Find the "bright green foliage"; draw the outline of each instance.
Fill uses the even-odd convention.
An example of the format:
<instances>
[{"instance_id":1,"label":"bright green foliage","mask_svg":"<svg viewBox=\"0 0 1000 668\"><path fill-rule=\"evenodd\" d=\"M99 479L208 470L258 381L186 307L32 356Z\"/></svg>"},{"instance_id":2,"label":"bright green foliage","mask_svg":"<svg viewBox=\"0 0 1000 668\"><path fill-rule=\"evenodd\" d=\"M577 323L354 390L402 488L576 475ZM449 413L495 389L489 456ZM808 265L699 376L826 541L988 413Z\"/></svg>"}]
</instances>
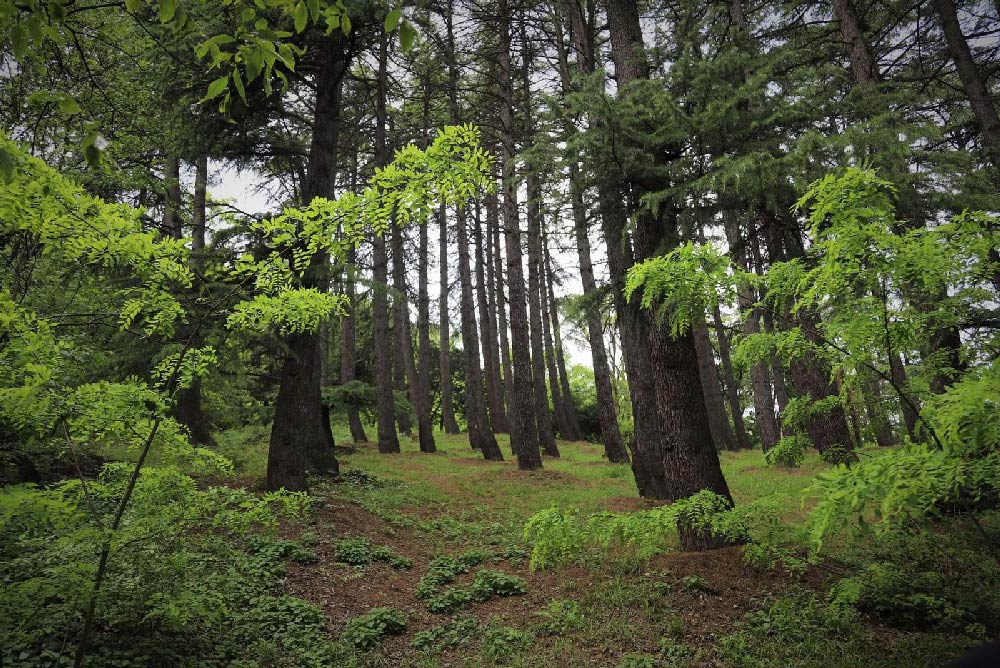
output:
<instances>
[{"instance_id":1,"label":"bright green foliage","mask_svg":"<svg viewBox=\"0 0 1000 668\"><path fill-rule=\"evenodd\" d=\"M379 644L385 635L401 635L406 630L406 622L404 614L392 608L375 608L365 615L350 620L342 635L343 642L362 650L370 649Z\"/></svg>"},{"instance_id":2,"label":"bright green foliage","mask_svg":"<svg viewBox=\"0 0 1000 668\"><path fill-rule=\"evenodd\" d=\"M730 272L729 258L712 245L687 243L663 256L656 256L636 265L630 269L625 290L626 297L630 300L637 289L642 288L641 303L643 308L655 308L664 315L674 335L679 335L687 331L695 314L701 314L718 302L731 303L735 300L735 281Z\"/></svg>"},{"instance_id":3,"label":"bright green foliage","mask_svg":"<svg viewBox=\"0 0 1000 668\"><path fill-rule=\"evenodd\" d=\"M802 463L809 444L807 438L800 434L795 434L783 437L770 449L765 453L765 459L769 465L796 468Z\"/></svg>"}]
</instances>

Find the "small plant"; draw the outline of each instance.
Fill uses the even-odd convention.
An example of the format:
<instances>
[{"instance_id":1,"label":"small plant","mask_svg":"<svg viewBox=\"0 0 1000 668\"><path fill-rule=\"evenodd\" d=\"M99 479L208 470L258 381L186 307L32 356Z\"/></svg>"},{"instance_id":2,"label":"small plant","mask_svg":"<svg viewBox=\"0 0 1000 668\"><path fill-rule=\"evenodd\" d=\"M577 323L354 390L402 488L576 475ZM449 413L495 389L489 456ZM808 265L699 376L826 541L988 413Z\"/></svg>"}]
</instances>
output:
<instances>
[{"instance_id":1,"label":"small plant","mask_svg":"<svg viewBox=\"0 0 1000 668\"><path fill-rule=\"evenodd\" d=\"M426 600L425 604L428 610L433 613L443 613L456 611L465 607L475 599L472 592L464 588L453 587L449 588L438 594L432 596Z\"/></svg>"},{"instance_id":2,"label":"small plant","mask_svg":"<svg viewBox=\"0 0 1000 668\"><path fill-rule=\"evenodd\" d=\"M349 645L362 650L366 650L375 646L387 635L400 635L405 631L406 623L403 613L392 608L374 608L366 615L352 619L348 623L342 635L342 641Z\"/></svg>"},{"instance_id":3,"label":"small plant","mask_svg":"<svg viewBox=\"0 0 1000 668\"><path fill-rule=\"evenodd\" d=\"M806 451L809 445L808 440L802 435L790 435L782 438L770 449L765 452L765 461L771 466L778 466L790 468L798 468L804 459Z\"/></svg>"},{"instance_id":4,"label":"small plant","mask_svg":"<svg viewBox=\"0 0 1000 668\"><path fill-rule=\"evenodd\" d=\"M472 595L475 600L484 601L494 596L504 597L525 594L526 590L525 584L522 578L498 571L490 570L481 570L476 575L472 585Z\"/></svg>"},{"instance_id":5,"label":"small plant","mask_svg":"<svg viewBox=\"0 0 1000 668\"><path fill-rule=\"evenodd\" d=\"M336 558L338 562L361 566L376 562L383 562L398 570L405 570L412 567L412 561L396 554L387 546L374 545L369 539L362 537L349 537L336 542L335 547Z\"/></svg>"},{"instance_id":6,"label":"small plant","mask_svg":"<svg viewBox=\"0 0 1000 668\"><path fill-rule=\"evenodd\" d=\"M682 578L681 582L684 590L693 593L716 593L708 584L707 580L699 574L692 574Z\"/></svg>"},{"instance_id":7,"label":"small plant","mask_svg":"<svg viewBox=\"0 0 1000 668\"><path fill-rule=\"evenodd\" d=\"M618 668L656 668L657 664L657 660L655 656L642 653L629 653L624 655L618 665Z\"/></svg>"},{"instance_id":8,"label":"small plant","mask_svg":"<svg viewBox=\"0 0 1000 668\"><path fill-rule=\"evenodd\" d=\"M517 629L509 626L489 627L485 635L483 646L483 654L493 660L511 656L527 649L531 646L535 638L534 634L529 631Z\"/></svg>"},{"instance_id":9,"label":"small plant","mask_svg":"<svg viewBox=\"0 0 1000 668\"><path fill-rule=\"evenodd\" d=\"M265 560L276 560L288 559L303 565L314 563L318 560L315 552L306 545L309 539L307 535L305 541L295 541L278 539L268 536L252 536L248 542L248 553L258 556Z\"/></svg>"},{"instance_id":10,"label":"small plant","mask_svg":"<svg viewBox=\"0 0 1000 668\"><path fill-rule=\"evenodd\" d=\"M438 648L453 648L466 644L479 629L479 623L475 618L468 617L457 619L442 625L423 631L418 632L411 643L412 648L427 651Z\"/></svg>"},{"instance_id":11,"label":"small plant","mask_svg":"<svg viewBox=\"0 0 1000 668\"><path fill-rule=\"evenodd\" d=\"M659 643L660 663L665 668L681 668L688 665L695 657L696 653L693 649L672 639L665 638L661 638Z\"/></svg>"},{"instance_id":12,"label":"small plant","mask_svg":"<svg viewBox=\"0 0 1000 668\"><path fill-rule=\"evenodd\" d=\"M418 583L416 592L417 598L428 599L434 596L443 585L450 584L460 574L469 572L471 568L481 564L490 556L487 552L480 550L472 550L454 556L439 555L430 562L427 572Z\"/></svg>"},{"instance_id":13,"label":"small plant","mask_svg":"<svg viewBox=\"0 0 1000 668\"><path fill-rule=\"evenodd\" d=\"M585 623L585 616L581 613L579 604L575 601L563 599L554 599L543 609L536 613L543 620L537 625L542 635L555 636L560 636L582 628Z\"/></svg>"}]
</instances>

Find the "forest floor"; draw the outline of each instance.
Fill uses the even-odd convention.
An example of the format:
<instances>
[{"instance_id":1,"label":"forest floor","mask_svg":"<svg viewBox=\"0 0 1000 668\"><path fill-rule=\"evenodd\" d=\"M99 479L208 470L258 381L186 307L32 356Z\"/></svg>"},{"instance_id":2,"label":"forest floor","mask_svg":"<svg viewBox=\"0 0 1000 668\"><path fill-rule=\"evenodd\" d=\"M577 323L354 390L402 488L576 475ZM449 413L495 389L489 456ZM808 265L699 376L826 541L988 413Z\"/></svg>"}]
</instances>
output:
<instances>
[{"instance_id":1,"label":"forest floor","mask_svg":"<svg viewBox=\"0 0 1000 668\"><path fill-rule=\"evenodd\" d=\"M317 557L311 564L288 562L287 592L316 604L327 614L330 635L339 637L348 621L377 608L393 608L405 614L407 630L358 655L358 665L432 667L525 666L604 666L630 668L734 666L767 667L941 666L968 647L968 641L942 634L906 632L868 624L833 626L823 616L825 595L835 568L815 567L794 575L781 570L761 571L744 566L740 547L700 553L672 552L641 560L630 554L608 554L587 564L533 572L529 567L529 548L522 536L525 521L534 513L555 504L588 512L633 510L654 505L637 497L629 467L604 462L601 447L588 443L560 443L561 459L546 458L542 472L519 472L506 440L500 440L507 462L485 462L463 436L437 435L438 454L423 454L404 436L401 455L380 455L370 443L340 456L342 481L316 481L312 493L319 498L308 519L283 528L284 537L307 544ZM417 594L419 584L435 556L468 554L472 550L483 562L440 589L468 587L479 570L488 569L521 577L526 593L458 605L458 611L434 614ZM813 456L798 470L769 469L758 452L722 453L723 466L737 504L775 493L787 496L783 519L796 522L805 516L802 491L825 465ZM225 434L219 447L235 461L243 483L256 486L264 469L266 439ZM338 561L337 542L352 538L365 538L361 552L383 546L412 563L406 570L381 561L355 566Z\"/></svg>"}]
</instances>

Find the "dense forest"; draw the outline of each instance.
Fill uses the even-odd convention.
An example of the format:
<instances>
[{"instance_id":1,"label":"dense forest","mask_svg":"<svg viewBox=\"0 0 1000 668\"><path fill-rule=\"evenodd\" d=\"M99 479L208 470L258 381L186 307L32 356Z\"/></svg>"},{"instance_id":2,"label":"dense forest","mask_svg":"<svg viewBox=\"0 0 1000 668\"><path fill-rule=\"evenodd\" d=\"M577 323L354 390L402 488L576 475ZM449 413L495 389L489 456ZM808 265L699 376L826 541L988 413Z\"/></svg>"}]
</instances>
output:
<instances>
[{"instance_id":1,"label":"dense forest","mask_svg":"<svg viewBox=\"0 0 1000 668\"><path fill-rule=\"evenodd\" d=\"M0 0L0 666L312 668L336 666L940 667L1000 635L1000 2L973 0L407 0Z\"/></svg>"}]
</instances>

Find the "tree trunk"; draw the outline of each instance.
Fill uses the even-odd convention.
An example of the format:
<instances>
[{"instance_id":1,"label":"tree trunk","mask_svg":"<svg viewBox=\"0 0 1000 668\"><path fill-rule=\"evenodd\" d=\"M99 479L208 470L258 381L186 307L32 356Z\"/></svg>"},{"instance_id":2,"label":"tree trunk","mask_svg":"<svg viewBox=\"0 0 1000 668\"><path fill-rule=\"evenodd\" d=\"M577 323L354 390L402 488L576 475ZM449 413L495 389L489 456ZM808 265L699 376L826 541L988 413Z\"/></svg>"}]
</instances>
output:
<instances>
[{"instance_id":1,"label":"tree trunk","mask_svg":"<svg viewBox=\"0 0 1000 668\"><path fill-rule=\"evenodd\" d=\"M717 450L736 450L735 438L732 433L726 411L713 348L704 315L695 314L692 321L692 332L697 353L699 373L705 400L705 406L712 438Z\"/></svg>"},{"instance_id":2,"label":"tree trunk","mask_svg":"<svg viewBox=\"0 0 1000 668\"><path fill-rule=\"evenodd\" d=\"M466 375L465 402L467 428L471 447L481 451L486 460L502 461L503 457L493 433L489 427L480 361L480 354L475 315L474 295L471 277L471 265L466 213L463 207L458 206L458 223L459 273L461 288L461 306L462 336Z\"/></svg>"},{"instance_id":3,"label":"tree trunk","mask_svg":"<svg viewBox=\"0 0 1000 668\"><path fill-rule=\"evenodd\" d=\"M287 336L284 342L286 349L268 452L267 489L274 490L283 487L297 492L306 489L306 464L319 472L337 472L339 468L334 455L330 429L324 425L324 413L321 395L321 351L319 332ZM316 99L307 175L304 187L304 201L309 202L316 197L333 198L340 120L342 79L349 63L347 44L340 35L330 36L322 51L323 62L316 79ZM302 282L303 286L325 291L329 288L328 268L329 258L325 252L314 254Z\"/></svg>"},{"instance_id":4,"label":"tree trunk","mask_svg":"<svg viewBox=\"0 0 1000 668\"><path fill-rule=\"evenodd\" d=\"M778 421L775 414L769 367L774 356L769 356L769 361L757 361L751 369L751 381L756 422L763 450L766 452L776 445L781 437ZM760 333L760 310L753 307L754 301L750 285L740 285L740 306L744 319L745 334L752 335Z\"/></svg>"},{"instance_id":5,"label":"tree trunk","mask_svg":"<svg viewBox=\"0 0 1000 668\"><path fill-rule=\"evenodd\" d=\"M357 370L356 331L356 306L355 287L356 265L356 248L352 245L346 250L344 291L348 301L346 313L341 317L341 358L340 381L343 386L356 379ZM368 441L360 415L359 408L348 405L347 410L349 425L353 443L363 443Z\"/></svg>"},{"instance_id":6,"label":"tree trunk","mask_svg":"<svg viewBox=\"0 0 1000 668\"><path fill-rule=\"evenodd\" d=\"M508 419L508 433L510 425L510 415L513 387L513 377L511 352L508 334L507 301L504 288L504 264L501 243L502 231L499 216L492 229L493 260L496 283L495 287L496 291L495 299L496 303L498 340L502 375L502 382ZM489 196L495 198L495 194Z\"/></svg>"},{"instance_id":7,"label":"tree trunk","mask_svg":"<svg viewBox=\"0 0 1000 668\"><path fill-rule=\"evenodd\" d=\"M439 260L440 290L439 301L439 330L440 346L439 357L442 429L448 434L459 434L460 430L455 417L452 395L450 356L451 346L449 300L448 251L447 216L443 206L439 212L440 232L439 245L440 249Z\"/></svg>"},{"instance_id":8,"label":"tree trunk","mask_svg":"<svg viewBox=\"0 0 1000 668\"><path fill-rule=\"evenodd\" d=\"M375 357L375 374L376 406L378 429L378 449L380 453L399 453L400 449L396 428L396 419L393 390L392 365L392 345L389 333L387 296L388 282L388 260L384 236L376 233L373 239L373 326ZM375 159L376 167L388 165L389 157L386 141L386 117L387 37L383 32L380 39L377 81L375 143Z\"/></svg>"},{"instance_id":9,"label":"tree trunk","mask_svg":"<svg viewBox=\"0 0 1000 668\"><path fill-rule=\"evenodd\" d=\"M488 327L491 333L493 347L488 364L493 367L492 376L496 385L498 400L498 415L502 415L502 429L498 428L494 419L494 432L509 433L509 422L506 411L507 401L505 381L502 371L502 362L506 345L506 317L503 318L504 330L500 331L498 316L498 302L501 301L499 286L501 278L498 274L502 269L502 260L499 255L499 204L495 193L487 193L486 198L486 226L484 237L487 251L483 253L486 265L487 319Z\"/></svg>"},{"instance_id":10,"label":"tree trunk","mask_svg":"<svg viewBox=\"0 0 1000 668\"><path fill-rule=\"evenodd\" d=\"M725 383L725 388L732 418L737 447L741 449L748 449L752 447L746 430L742 407L739 398L738 385L731 359L729 339L718 302L713 305L713 323L719 346L719 351Z\"/></svg>"},{"instance_id":11,"label":"tree trunk","mask_svg":"<svg viewBox=\"0 0 1000 668\"><path fill-rule=\"evenodd\" d=\"M874 372L869 369L862 367L858 371L861 375L865 413L875 441L879 446L884 447L893 445L895 441L890 423L884 410L880 379Z\"/></svg>"},{"instance_id":12,"label":"tree trunk","mask_svg":"<svg viewBox=\"0 0 1000 668\"><path fill-rule=\"evenodd\" d=\"M418 416L418 424L421 451L431 453L437 451L433 435L433 426L431 408L430 376L432 363L429 327L429 292L428 288L429 248L428 221L423 221L419 228L418 291L418 313L417 317L418 357L417 382L415 392L421 397L423 404ZM425 439L425 432L429 437Z\"/></svg>"},{"instance_id":13,"label":"tree trunk","mask_svg":"<svg viewBox=\"0 0 1000 668\"><path fill-rule=\"evenodd\" d=\"M417 417L419 447L422 452L435 452L435 447L429 401L429 397L421 392L421 383L419 379L409 318L409 305L407 294L403 230L397 225L392 228L391 236L394 292L394 317L397 328L397 345L400 351L406 378L409 398ZM425 228L421 223L420 228Z\"/></svg>"},{"instance_id":14,"label":"tree trunk","mask_svg":"<svg viewBox=\"0 0 1000 668\"><path fill-rule=\"evenodd\" d=\"M555 279L548 244L548 236L543 229L542 243L543 263L542 280L543 330L546 346L546 357L548 361L550 381L553 387L559 388L559 403L566 430L563 437L572 441L583 441L584 437L577 415L568 376L562 345L558 310L554 290ZM556 395L553 391L554 400Z\"/></svg>"},{"instance_id":15,"label":"tree trunk","mask_svg":"<svg viewBox=\"0 0 1000 668\"><path fill-rule=\"evenodd\" d=\"M636 426L633 466L641 493L654 498L676 500L706 489L732 501L712 440L704 404L694 340L690 333L675 338L657 323L654 315L636 303L626 304L619 294L628 267L621 266L625 216L616 215L604 221L612 277L616 282L616 303L619 309L619 322L631 385L637 386L632 392ZM648 76L637 6L634 0L607 3L608 23L619 96L628 95L629 83ZM654 220L650 211L639 208L634 252L639 259L644 259L677 241L676 219ZM678 526L682 546L690 551L727 545L726 540L707 531L680 522ZM642 189L631 183L633 202L641 201Z\"/></svg>"},{"instance_id":16,"label":"tree trunk","mask_svg":"<svg viewBox=\"0 0 1000 668\"><path fill-rule=\"evenodd\" d=\"M477 201L474 225L474 239L476 251L476 294L482 343L484 380L489 411L489 420L488 424L493 432L504 433L510 431L503 401L499 373L498 352L495 345L496 329L490 325L489 306L487 297L486 262L486 252L480 214L480 207Z\"/></svg>"},{"instance_id":17,"label":"tree trunk","mask_svg":"<svg viewBox=\"0 0 1000 668\"><path fill-rule=\"evenodd\" d=\"M979 125L984 144L993 160L1000 159L1000 121L993 97L987 88L985 79L981 74L974 60L966 38L961 29L954 0L934 0L934 4L947 45L949 54L954 62L970 105Z\"/></svg>"},{"instance_id":18,"label":"tree trunk","mask_svg":"<svg viewBox=\"0 0 1000 668\"><path fill-rule=\"evenodd\" d=\"M188 429L191 442L197 445L212 446L216 444L209 428L209 421L204 412L201 401L202 382L200 377L194 377L189 388L178 389L175 410L176 419ZM191 266L197 272L201 271L206 239L207 180L208 158L203 154L197 158L193 199L192 222ZM179 208L180 189L176 190L177 200L171 201L171 209L175 211ZM192 346L200 346L202 342L201 334L195 334ZM177 222L170 226L180 232L180 224Z\"/></svg>"},{"instance_id":19,"label":"tree trunk","mask_svg":"<svg viewBox=\"0 0 1000 668\"><path fill-rule=\"evenodd\" d=\"M629 459L620 430L616 408L617 404L605 345L603 328L598 310L593 304L586 313L588 341L591 349L597 399L598 415L606 456L611 463L629 463ZM583 183L576 160L569 164L570 199L583 293L588 302L596 297L597 287L592 261ZM578 71L589 74L594 68L593 26L586 17L578 0L568 0L566 4L568 11ZM560 73L563 90L567 94L572 91L571 76L561 31L557 35L556 46L560 53ZM565 129L569 137L577 131L573 124L567 123Z\"/></svg>"},{"instance_id":20,"label":"tree trunk","mask_svg":"<svg viewBox=\"0 0 1000 668\"><path fill-rule=\"evenodd\" d=\"M852 0L832 0L832 4L842 37L846 45L848 57L856 82L860 88L872 88L878 83L880 76L879 69L872 49L865 35Z\"/></svg>"},{"instance_id":21,"label":"tree trunk","mask_svg":"<svg viewBox=\"0 0 1000 668\"><path fill-rule=\"evenodd\" d=\"M517 455L519 469L524 470L540 469L542 465L534 408L534 394L526 302L515 178L515 153L513 107L513 72L511 63L510 12L507 0L498 0L497 20L499 24L500 110L502 157L502 187L504 195L503 220L506 252L510 318L513 382L509 387L510 409L508 413L511 429L511 447Z\"/></svg>"},{"instance_id":22,"label":"tree trunk","mask_svg":"<svg viewBox=\"0 0 1000 668\"><path fill-rule=\"evenodd\" d=\"M181 200L182 196L180 184L180 161L176 156L170 155L165 159L163 180L164 184L164 210L162 220L162 232L165 236L179 240L182 236L182 227L180 215L182 204Z\"/></svg>"}]
</instances>

